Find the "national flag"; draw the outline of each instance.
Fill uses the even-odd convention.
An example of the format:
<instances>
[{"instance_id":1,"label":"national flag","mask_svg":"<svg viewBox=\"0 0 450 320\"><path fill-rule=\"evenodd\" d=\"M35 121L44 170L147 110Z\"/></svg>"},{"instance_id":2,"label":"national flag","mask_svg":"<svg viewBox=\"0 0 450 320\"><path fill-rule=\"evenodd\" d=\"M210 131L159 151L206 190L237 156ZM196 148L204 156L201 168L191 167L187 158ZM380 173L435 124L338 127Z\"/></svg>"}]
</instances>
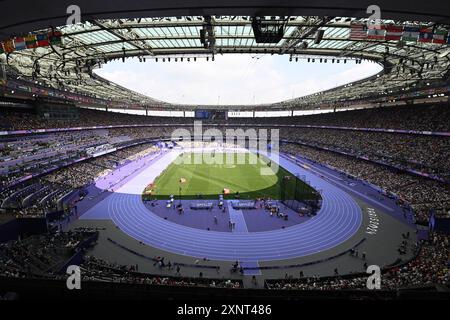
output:
<instances>
[{"instance_id":1,"label":"national flag","mask_svg":"<svg viewBox=\"0 0 450 320\"><path fill-rule=\"evenodd\" d=\"M18 37L14 39L14 44L15 50L25 50L26 48L26 46L25 39L21 37Z\"/></svg>"},{"instance_id":2,"label":"national flag","mask_svg":"<svg viewBox=\"0 0 450 320\"><path fill-rule=\"evenodd\" d=\"M419 27L407 26L405 26L403 32L402 40L404 41L417 42L419 36L420 30L419 32Z\"/></svg>"},{"instance_id":3,"label":"national flag","mask_svg":"<svg viewBox=\"0 0 450 320\"><path fill-rule=\"evenodd\" d=\"M385 40L392 40L397 41L401 39L403 32L403 26L389 25L388 25L384 27L386 31Z\"/></svg>"},{"instance_id":4,"label":"national flag","mask_svg":"<svg viewBox=\"0 0 450 320\"><path fill-rule=\"evenodd\" d=\"M379 28L381 29L375 28L369 28L368 30L368 34L367 38L369 39L384 40L385 38L385 36L386 30Z\"/></svg>"},{"instance_id":5,"label":"national flag","mask_svg":"<svg viewBox=\"0 0 450 320\"><path fill-rule=\"evenodd\" d=\"M53 31L48 34L50 44L53 45L58 45L62 44L62 33L59 31Z\"/></svg>"},{"instance_id":6,"label":"national flag","mask_svg":"<svg viewBox=\"0 0 450 320\"><path fill-rule=\"evenodd\" d=\"M364 24L351 24L350 29L350 39L366 39L367 37L367 26Z\"/></svg>"},{"instance_id":7,"label":"national flag","mask_svg":"<svg viewBox=\"0 0 450 320\"><path fill-rule=\"evenodd\" d=\"M36 35L29 35L25 37L26 47L29 49L36 48L38 45Z\"/></svg>"},{"instance_id":8,"label":"national flag","mask_svg":"<svg viewBox=\"0 0 450 320\"><path fill-rule=\"evenodd\" d=\"M185 183L187 180L184 178L180 178L179 182L181 183Z\"/></svg>"},{"instance_id":9,"label":"national flag","mask_svg":"<svg viewBox=\"0 0 450 320\"><path fill-rule=\"evenodd\" d=\"M420 31L418 42L427 43L432 42L433 38L433 33L432 28L421 28Z\"/></svg>"},{"instance_id":10,"label":"national flag","mask_svg":"<svg viewBox=\"0 0 450 320\"><path fill-rule=\"evenodd\" d=\"M445 44L446 42L447 31L445 30L439 29L437 30L436 30L433 36L433 43L441 44Z\"/></svg>"},{"instance_id":11,"label":"national flag","mask_svg":"<svg viewBox=\"0 0 450 320\"><path fill-rule=\"evenodd\" d=\"M38 46L40 47L49 46L49 43L48 34L44 33L40 34L38 34L36 35L37 41Z\"/></svg>"},{"instance_id":12,"label":"national flag","mask_svg":"<svg viewBox=\"0 0 450 320\"><path fill-rule=\"evenodd\" d=\"M4 46L4 50L6 53L10 53L14 51L15 49L13 40L11 39L12 40L8 40L3 43Z\"/></svg>"}]
</instances>

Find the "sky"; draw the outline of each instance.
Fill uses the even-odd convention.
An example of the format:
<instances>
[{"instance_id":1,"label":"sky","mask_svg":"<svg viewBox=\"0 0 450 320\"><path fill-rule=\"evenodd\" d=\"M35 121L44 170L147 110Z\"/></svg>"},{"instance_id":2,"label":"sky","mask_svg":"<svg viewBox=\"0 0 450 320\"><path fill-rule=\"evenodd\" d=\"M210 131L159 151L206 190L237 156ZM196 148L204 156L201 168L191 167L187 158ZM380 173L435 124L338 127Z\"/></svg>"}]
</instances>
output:
<instances>
[{"instance_id":1,"label":"sky","mask_svg":"<svg viewBox=\"0 0 450 320\"><path fill-rule=\"evenodd\" d=\"M360 64L356 64L354 60L332 64L329 58L327 63L319 63L317 58L314 63L303 60L289 62L289 55L265 55L229 54L229 55L215 55L215 61L197 58L197 62L192 61L175 62L172 57L171 62L162 62L162 59L146 59L146 62L140 62L136 59L131 59L110 62L95 71L99 75L130 89L165 102L200 105L231 105L235 104L244 105L272 103L306 95L358 80L374 74L382 69L378 64L364 61Z\"/></svg>"}]
</instances>

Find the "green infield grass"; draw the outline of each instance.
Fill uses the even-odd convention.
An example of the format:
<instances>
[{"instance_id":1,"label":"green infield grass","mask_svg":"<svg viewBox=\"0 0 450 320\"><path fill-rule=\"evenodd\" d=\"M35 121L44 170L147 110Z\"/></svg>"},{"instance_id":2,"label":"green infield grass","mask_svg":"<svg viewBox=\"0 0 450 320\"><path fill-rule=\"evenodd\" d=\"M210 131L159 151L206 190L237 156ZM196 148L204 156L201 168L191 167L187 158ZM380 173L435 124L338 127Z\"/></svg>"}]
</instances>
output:
<instances>
[{"instance_id":1,"label":"green infield grass","mask_svg":"<svg viewBox=\"0 0 450 320\"><path fill-rule=\"evenodd\" d=\"M168 199L170 195L174 195L175 199L179 199L180 194L182 199L196 199L200 196L205 199L218 199L218 195L223 193L225 188L231 192L225 195L225 199L230 199L235 198L238 191L240 199L250 199L263 198L280 199L281 195L281 183L282 179L288 179L290 185L295 182L300 186L301 183L302 197L312 199L318 198L315 190L294 176L282 167L275 168L277 167L269 163L266 157L264 163L261 159L257 158L257 164L249 164L249 154L239 156L245 157L244 165L237 163L237 154L234 155L234 160L232 165L226 163L225 153L216 153L215 158L222 157L222 164L210 164L204 163L198 164L194 164L194 153L185 153L180 155L181 159L176 162L172 162L155 180L151 186L147 187L144 193L144 199ZM261 175L261 168L270 168L272 174L268 175ZM187 161L179 162L190 158L190 164L186 164Z\"/></svg>"}]
</instances>

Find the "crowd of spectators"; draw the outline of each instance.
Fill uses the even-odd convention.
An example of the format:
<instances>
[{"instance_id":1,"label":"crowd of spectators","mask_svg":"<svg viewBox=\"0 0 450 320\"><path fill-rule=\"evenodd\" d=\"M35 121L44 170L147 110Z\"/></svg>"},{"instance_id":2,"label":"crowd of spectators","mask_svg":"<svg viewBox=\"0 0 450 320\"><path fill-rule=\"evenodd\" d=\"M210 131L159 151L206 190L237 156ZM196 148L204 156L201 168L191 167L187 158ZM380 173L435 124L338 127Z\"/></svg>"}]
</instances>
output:
<instances>
[{"instance_id":1,"label":"crowd of spectators","mask_svg":"<svg viewBox=\"0 0 450 320\"><path fill-rule=\"evenodd\" d=\"M355 132L343 130L299 128L294 129L281 130L280 135L282 139L300 142L310 145L326 148L377 161L402 168L415 170L450 180L450 165L448 161L450 157L450 139L446 137L402 134L371 132Z\"/></svg>"},{"instance_id":2,"label":"crowd of spectators","mask_svg":"<svg viewBox=\"0 0 450 320\"><path fill-rule=\"evenodd\" d=\"M429 241L424 241L418 249L417 257L405 264L385 269L381 279L381 289L389 290L393 290L401 288L415 288L438 285L446 285L450 284L450 270L449 266L450 242L450 236L441 234L432 234ZM312 277L301 277L282 280L270 280L266 281L266 288L276 290L327 290L358 289L362 290L366 289L368 274L363 275L347 276L338 276L322 278Z\"/></svg>"},{"instance_id":3,"label":"crowd of spectators","mask_svg":"<svg viewBox=\"0 0 450 320\"><path fill-rule=\"evenodd\" d=\"M0 275L2 276L22 278L31 276L46 277L57 274L71 256L78 250L81 243L95 235L96 231L88 229L82 229L67 232L47 233L28 237L28 238L6 242L0 244Z\"/></svg>"},{"instance_id":4,"label":"crowd of spectators","mask_svg":"<svg viewBox=\"0 0 450 320\"><path fill-rule=\"evenodd\" d=\"M366 158L378 163L392 166L402 170L406 170L432 176L437 180L445 180L450 181L450 165L448 161L450 157L450 137L392 133L382 132L373 132L353 131L334 129L304 128L283 127L279 129L279 136L282 141L297 142L304 145L334 151L355 157ZM239 128L234 126L220 127L203 126L204 131L213 128L222 130L223 137L226 138L226 130L235 129ZM270 131L268 133L270 137Z\"/></svg>"},{"instance_id":5,"label":"crowd of spectators","mask_svg":"<svg viewBox=\"0 0 450 320\"><path fill-rule=\"evenodd\" d=\"M414 212L417 221L427 222L432 209L437 213L446 213L450 208L450 190L447 184L413 175L349 156L342 155L334 152L319 149L307 146L292 144L285 144L280 147L284 152L302 156L312 160L318 163L330 166L346 174L371 183L381 188L390 194L394 194L399 200L400 204L404 203L410 205Z\"/></svg>"},{"instance_id":6,"label":"crowd of spectators","mask_svg":"<svg viewBox=\"0 0 450 320\"><path fill-rule=\"evenodd\" d=\"M243 284L241 280L219 279L215 279L200 277L192 278L177 276L169 276L153 275L139 272L137 266L119 265L121 264L113 263L91 256L86 256L81 268L84 281L85 280L91 280L115 282L125 283L159 285L180 286L197 286L223 288L241 288Z\"/></svg>"},{"instance_id":7,"label":"crowd of spectators","mask_svg":"<svg viewBox=\"0 0 450 320\"><path fill-rule=\"evenodd\" d=\"M0 130L9 130L7 131L20 130L41 129L75 127L87 127L117 125L138 124L157 124L166 123L177 124L186 122L184 118L170 117L148 117L144 116L110 112L87 109L79 109L78 119L68 120L45 119L40 117L31 110L27 110L19 112L16 110L10 110L5 109L0 115Z\"/></svg>"},{"instance_id":8,"label":"crowd of spectators","mask_svg":"<svg viewBox=\"0 0 450 320\"><path fill-rule=\"evenodd\" d=\"M98 231L91 228L82 228L67 232L47 233L0 244L0 276L23 278L31 277L58 278L58 273L72 255L81 249L83 243L94 236ZM416 257L408 262L385 268L381 279L381 288L385 290L395 290L401 288L416 288L441 284L447 286L450 282L449 256L450 252L450 236L436 233L430 235L430 239L411 247L416 253ZM205 278L200 275L196 277L182 277L178 269L174 276L153 275L139 272L137 265L122 265L91 256L84 256L83 262L80 266L83 281L104 281L122 283L175 286L194 286L224 288L242 288L243 284L241 280L219 279ZM283 280L266 280L266 288L274 290L362 290L366 289L367 275L360 274L319 278L320 277L305 277L301 271L298 278L288 277Z\"/></svg>"},{"instance_id":9,"label":"crowd of spectators","mask_svg":"<svg viewBox=\"0 0 450 320\"><path fill-rule=\"evenodd\" d=\"M449 104L426 105L411 105L388 107L382 107L362 109L349 111L333 112L320 114L278 118L259 118L255 119L249 118L242 119L238 118L231 120L236 123L263 123L271 125L274 124L274 119L278 124L299 125L324 126L333 126L355 128L393 129L402 130L426 131L443 132L450 132L450 124L448 120L450 117L450 109Z\"/></svg>"},{"instance_id":10,"label":"crowd of spectators","mask_svg":"<svg viewBox=\"0 0 450 320\"><path fill-rule=\"evenodd\" d=\"M211 121L223 124L262 124L273 125L277 124L292 125L335 126L342 127L409 130L422 131L450 132L450 110L448 103L432 105L410 105L390 107L380 107L349 111L333 112L313 115L273 118L231 118ZM133 124L137 125L154 124L192 124L194 118L144 116L85 109L80 109L78 119L70 120L61 120L43 119L31 111L17 111L5 109L0 115L0 130L14 130L75 127L85 127Z\"/></svg>"},{"instance_id":11,"label":"crowd of spectators","mask_svg":"<svg viewBox=\"0 0 450 320\"><path fill-rule=\"evenodd\" d=\"M80 265L82 281L102 281L138 284L174 286L189 286L223 288L243 288L242 280L204 278L200 272L199 277L182 277L179 268L172 267L177 270L173 276L154 275L138 272L138 265L122 265L91 256L85 255L85 249L93 246L98 235L98 230L94 228L78 228L71 231L41 234L18 240L9 241L0 244L0 276L16 278L32 278L65 279L64 274L60 272L70 258L77 252L83 254L83 260Z\"/></svg>"},{"instance_id":12,"label":"crowd of spectators","mask_svg":"<svg viewBox=\"0 0 450 320\"><path fill-rule=\"evenodd\" d=\"M448 137L380 132L372 132L316 128L280 127L280 138L305 145L300 151L308 150L316 161L326 163L373 183L398 195L407 202L411 202L419 216L427 216L430 208L448 208L448 189L443 184L401 173L401 170L389 170L384 166L342 156L337 153L317 150L317 148L326 149L387 164L402 169L416 171L434 176L438 179L450 180L450 141ZM13 138L5 138L1 145L0 156L2 160L0 167L3 172L0 179L0 187L10 184L25 176L38 173L75 160L95 148L104 146L115 147L128 143L147 139L171 136L174 126L163 126L159 127L129 127L110 129L80 131ZM231 118L227 120L229 127L219 127L204 125L204 129L219 128L224 132L225 128L234 128L233 123L266 124L270 127L283 124L335 125L342 126L444 131L448 129L448 105L441 104L432 106L419 105L396 107L389 107L297 117L275 118ZM39 121L36 115L19 116L13 112L4 112L3 117L11 120L16 129L27 129L41 127L140 124L169 124L192 123L193 118L173 118L149 117L114 113L85 109L80 109L80 118L69 123L52 120ZM62 180L72 181L70 185L82 185L93 179L85 172L97 172L100 166L111 168L109 164L100 163L93 169L90 162L85 162L67 170L69 176L65 175ZM17 160L21 161L14 166L7 166ZM61 179L57 177L49 182L56 183ZM193 127L184 127L191 131ZM58 153L55 157L52 152Z\"/></svg>"},{"instance_id":13,"label":"crowd of spectators","mask_svg":"<svg viewBox=\"0 0 450 320\"><path fill-rule=\"evenodd\" d=\"M136 124L168 124L172 126L111 128L29 136L8 137L0 139L0 199L2 207L6 204L15 206L17 214L23 216L37 216L56 209L58 199L69 192L83 187L112 170L123 161L135 159L154 151L146 144L120 150L110 154L71 165L12 188L1 189L24 176L41 172L98 151L105 147L118 147L128 143L170 136L177 124L192 124L193 118L166 118L129 115L82 109L77 120L55 120L41 119L32 113L2 112L0 119L0 130L102 126ZM414 175L404 170L415 170L444 179L450 179L450 139L446 137L410 134L296 127L280 127L280 137L293 143L282 144L281 151L303 156L320 164L333 167L347 175L374 184L397 198L400 205L411 206L417 221L427 223L431 211L446 214L450 208L450 190L447 183ZM228 123L227 128L238 128L237 124L265 124L269 128L284 124L431 131L450 131L450 109L447 104L430 106L417 105L411 106L378 108L301 117L236 119L223 120L219 124ZM387 270L383 278L383 287L387 289L440 283L448 284L449 236L434 234L429 242L423 243L416 259L400 267ZM57 266L63 256L59 244L72 242L59 235L63 239L30 238L26 240L0 245L0 274L20 277L30 273L42 273L46 265ZM86 280L102 280L131 283L225 287L231 288L240 287L241 283L228 280L212 280L155 276L140 273L131 266L122 266L91 257L86 259L83 268ZM268 282L269 289L364 289L368 276L356 276L351 278L335 277L323 279L305 278ZM203 129L216 128L224 131L225 127L210 126L206 124ZM30 249L34 251L32 255L24 256Z\"/></svg>"},{"instance_id":14,"label":"crowd of spectators","mask_svg":"<svg viewBox=\"0 0 450 320\"><path fill-rule=\"evenodd\" d=\"M162 136L170 135L167 128L162 127L152 128L124 128L75 131L43 134L32 136L26 136L8 137L0 138L0 189L9 186L24 177L34 174L38 174L69 163L83 157L88 157L97 153L147 140L156 139Z\"/></svg>"},{"instance_id":15,"label":"crowd of spectators","mask_svg":"<svg viewBox=\"0 0 450 320\"><path fill-rule=\"evenodd\" d=\"M119 150L110 154L94 158L65 167L44 176L16 186L12 188L0 192L0 202L2 208L12 212L21 217L33 217L42 216L46 213L58 210L58 202L63 196L68 194L73 191L80 190L97 179L109 173L116 167L128 161L153 153L158 152L159 148L152 144L143 144Z\"/></svg>"},{"instance_id":16,"label":"crowd of spectators","mask_svg":"<svg viewBox=\"0 0 450 320\"><path fill-rule=\"evenodd\" d=\"M372 132L318 128L282 127L280 133L282 139L288 139L324 148L328 148L407 169L417 171L436 176L442 179L450 179L450 166L447 160L450 156L450 140L446 137L408 134L398 134L383 132ZM37 172L51 165L47 159L51 154L53 162L59 159L52 152L64 153L64 157L71 157L73 152L82 152L94 147L119 144L127 141L165 137L171 137L174 126L165 127L133 127L102 130L91 130L79 132L58 133L47 137L48 141L36 141L26 138L21 138L5 143L6 147L0 151L0 157L5 154L3 167L13 162L19 154L26 154L19 163L3 172L3 185L9 183L23 173ZM449 109L447 104L430 106L413 105L409 106L377 108L298 117L270 118L231 118L226 121L229 125L238 124L266 124L271 127L280 124L336 125L340 126L426 130L447 130ZM13 117L10 122L23 129L34 128L32 124L27 126L26 121L35 122L43 127L53 127L49 124L55 121L59 127L64 125L73 126L106 125L143 124L192 124L192 118L149 117L114 113L80 108L80 118L69 123L60 123L56 120L39 121L36 115L19 117L22 122ZM5 112L4 117L8 118L15 113ZM430 127L424 127L424 123L430 123ZM36 153L47 156L36 157ZM29 163L26 159L33 159Z\"/></svg>"}]
</instances>

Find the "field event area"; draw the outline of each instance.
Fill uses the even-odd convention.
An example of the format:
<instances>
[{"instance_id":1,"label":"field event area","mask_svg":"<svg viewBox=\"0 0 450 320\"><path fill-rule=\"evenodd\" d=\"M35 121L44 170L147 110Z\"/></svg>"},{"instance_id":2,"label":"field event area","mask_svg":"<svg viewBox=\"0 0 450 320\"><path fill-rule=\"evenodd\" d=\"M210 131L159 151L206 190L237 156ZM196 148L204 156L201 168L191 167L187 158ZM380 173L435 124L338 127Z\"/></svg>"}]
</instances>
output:
<instances>
[{"instance_id":1,"label":"field event area","mask_svg":"<svg viewBox=\"0 0 450 320\"><path fill-rule=\"evenodd\" d=\"M225 199L256 199L260 198L273 199L280 199L282 193L281 182L284 178L290 184L300 179L290 173L282 167L268 159L264 156L246 153L203 153L183 153L162 172L144 191L144 199L168 199L172 195L177 198L188 199L200 198L211 199L217 199L219 195L223 194ZM314 199L318 197L316 191L301 181L297 182L303 186L302 191L307 199ZM201 161L194 160L199 158Z\"/></svg>"}]
</instances>

